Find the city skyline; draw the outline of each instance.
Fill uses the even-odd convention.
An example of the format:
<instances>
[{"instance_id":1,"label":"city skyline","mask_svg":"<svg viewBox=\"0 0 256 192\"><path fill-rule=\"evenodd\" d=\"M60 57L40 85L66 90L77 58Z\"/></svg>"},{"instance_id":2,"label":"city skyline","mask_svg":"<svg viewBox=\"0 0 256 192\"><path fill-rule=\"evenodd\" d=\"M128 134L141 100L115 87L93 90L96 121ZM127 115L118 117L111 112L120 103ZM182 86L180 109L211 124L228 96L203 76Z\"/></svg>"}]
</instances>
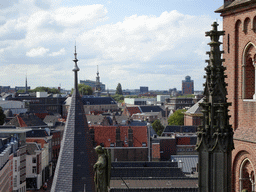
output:
<instances>
[{"instance_id":1,"label":"city skyline","mask_svg":"<svg viewBox=\"0 0 256 192\"><path fill-rule=\"evenodd\" d=\"M66 89L71 89L73 84L72 75L72 63L75 41L76 41L78 57L80 69L79 80L95 80L98 64L101 81L110 89L115 89L119 81L124 89L140 88L138 86L148 86L150 90L167 90L174 87L181 90L181 82L188 74L195 83L195 90L202 90L205 63L208 39L204 37L204 32L210 29L209 25L216 19L222 27L222 19L214 11L222 5L223 1L219 0L207 2L201 0L161 1L138 1L128 0L120 2L116 0L110 1L75 1L46 0L42 1L23 0L19 1L15 0L0 3L0 58L2 65L1 78L2 85L19 86L24 85L24 80L27 73L29 85L33 88L39 86L56 87L60 85Z\"/></svg>"}]
</instances>

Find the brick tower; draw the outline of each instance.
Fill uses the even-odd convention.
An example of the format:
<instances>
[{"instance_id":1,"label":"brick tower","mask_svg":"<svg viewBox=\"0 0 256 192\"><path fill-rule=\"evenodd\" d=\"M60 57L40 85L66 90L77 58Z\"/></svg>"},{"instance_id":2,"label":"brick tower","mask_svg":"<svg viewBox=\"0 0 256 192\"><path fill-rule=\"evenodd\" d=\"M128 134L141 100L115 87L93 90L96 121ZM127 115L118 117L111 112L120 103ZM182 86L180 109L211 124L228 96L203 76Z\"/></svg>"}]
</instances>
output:
<instances>
[{"instance_id":1,"label":"brick tower","mask_svg":"<svg viewBox=\"0 0 256 192\"><path fill-rule=\"evenodd\" d=\"M255 79L256 67L255 63L256 59L256 0L235 0L231 1L225 0L223 6L219 8L216 12L221 14L223 18L223 29L226 34L223 38L223 44L225 64L224 64L227 68L227 77L226 81L228 85L227 89L228 93L228 101L233 103L231 108L230 106L230 113L231 117L230 122L234 130L234 141L235 149L232 153L232 191L238 192L246 189L250 192L255 190L256 152L256 102Z\"/></svg>"}]
</instances>

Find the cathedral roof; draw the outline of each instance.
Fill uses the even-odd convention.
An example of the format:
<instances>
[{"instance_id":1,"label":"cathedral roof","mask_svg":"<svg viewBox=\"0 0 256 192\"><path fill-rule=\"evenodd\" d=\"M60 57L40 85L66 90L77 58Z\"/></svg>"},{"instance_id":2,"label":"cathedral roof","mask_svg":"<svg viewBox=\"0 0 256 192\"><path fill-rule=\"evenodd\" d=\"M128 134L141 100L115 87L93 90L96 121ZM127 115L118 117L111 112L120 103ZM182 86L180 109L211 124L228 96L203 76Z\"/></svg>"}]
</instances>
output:
<instances>
[{"instance_id":1,"label":"cathedral roof","mask_svg":"<svg viewBox=\"0 0 256 192\"><path fill-rule=\"evenodd\" d=\"M93 168L96 158L91 139L87 122L86 115L85 115L81 98L78 92L77 79L77 71L79 71L77 65L76 52L75 54L75 66L73 69L75 76L75 85L73 93L71 98L71 102L65 127L59 156L58 161L56 168L53 182L51 192L75 192L94 191L94 183L93 176L94 178Z\"/></svg>"},{"instance_id":2,"label":"cathedral roof","mask_svg":"<svg viewBox=\"0 0 256 192\"><path fill-rule=\"evenodd\" d=\"M228 3L230 4L223 5L214 12L221 13L225 11L228 10L242 6L249 4L256 1L252 0L233 0L235 1Z\"/></svg>"}]
</instances>

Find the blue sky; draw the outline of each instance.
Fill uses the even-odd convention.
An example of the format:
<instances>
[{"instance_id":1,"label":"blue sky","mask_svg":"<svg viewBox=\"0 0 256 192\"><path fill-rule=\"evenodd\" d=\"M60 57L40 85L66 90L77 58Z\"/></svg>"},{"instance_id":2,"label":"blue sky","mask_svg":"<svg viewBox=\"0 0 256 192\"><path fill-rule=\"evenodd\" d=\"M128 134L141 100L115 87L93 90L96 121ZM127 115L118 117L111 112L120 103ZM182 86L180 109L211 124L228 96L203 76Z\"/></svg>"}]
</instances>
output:
<instances>
[{"instance_id":1,"label":"blue sky","mask_svg":"<svg viewBox=\"0 0 256 192\"><path fill-rule=\"evenodd\" d=\"M119 81L124 89L138 88L142 86L147 86L151 89L165 90L171 88L181 89L181 82L187 74L194 80L195 90L202 90L204 81L203 77L205 64L204 60L208 58L205 53L210 48L206 45L210 40L203 34L211 28L211 24L217 20L222 26L222 18L213 11L222 6L223 0L98 0L10 0L0 3L0 39L1 85L20 86L24 85L24 80L27 73L29 85L33 88L37 86L61 87L68 89L73 88L73 61L74 45L76 40L80 71L79 76L80 80L90 79L95 81L98 64L101 80L110 89L115 89Z\"/></svg>"}]
</instances>

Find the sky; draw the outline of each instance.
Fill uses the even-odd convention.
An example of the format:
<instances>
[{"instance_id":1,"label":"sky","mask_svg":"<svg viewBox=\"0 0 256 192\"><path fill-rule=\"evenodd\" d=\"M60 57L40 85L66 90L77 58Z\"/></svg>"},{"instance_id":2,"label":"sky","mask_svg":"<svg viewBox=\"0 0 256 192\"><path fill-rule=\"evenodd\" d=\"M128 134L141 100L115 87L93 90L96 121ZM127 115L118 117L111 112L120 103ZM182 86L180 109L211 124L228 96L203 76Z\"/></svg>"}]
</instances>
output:
<instances>
[{"instance_id":1,"label":"sky","mask_svg":"<svg viewBox=\"0 0 256 192\"><path fill-rule=\"evenodd\" d=\"M98 64L101 83L105 84L108 89L115 89L118 83L121 83L123 89L137 89L141 86L148 86L150 90L167 90L171 88L181 89L181 83L188 74L194 82L194 90L203 90L205 60L207 56L209 37L205 37L205 32L212 29L211 24L216 20L222 29L222 19L219 14L213 12L223 4L223 0L88 0L9 0L0 3L0 62L1 68L0 72L1 86L24 86L26 74L28 79L28 85L34 88L38 86L55 87L61 86L67 90L73 88L74 47L76 43L79 72L78 76L79 80L95 80Z\"/></svg>"}]
</instances>

